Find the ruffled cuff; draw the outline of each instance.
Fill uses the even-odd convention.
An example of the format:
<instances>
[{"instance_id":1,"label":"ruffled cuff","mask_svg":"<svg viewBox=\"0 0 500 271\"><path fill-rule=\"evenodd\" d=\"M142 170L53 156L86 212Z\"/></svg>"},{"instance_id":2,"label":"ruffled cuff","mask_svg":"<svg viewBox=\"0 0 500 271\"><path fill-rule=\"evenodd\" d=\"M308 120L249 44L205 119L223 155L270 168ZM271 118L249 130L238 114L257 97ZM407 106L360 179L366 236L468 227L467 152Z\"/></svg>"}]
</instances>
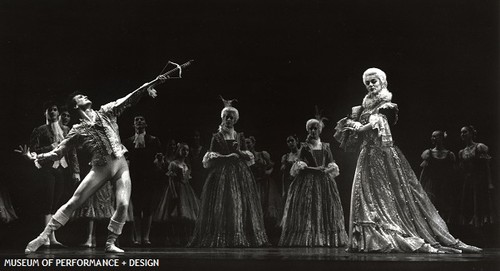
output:
<instances>
[{"instance_id":1,"label":"ruffled cuff","mask_svg":"<svg viewBox=\"0 0 500 271\"><path fill-rule=\"evenodd\" d=\"M329 177L333 179L334 178L338 176L339 176L340 172L338 165L334 162L330 162L325 170L325 173L328 174Z\"/></svg>"},{"instance_id":2,"label":"ruffled cuff","mask_svg":"<svg viewBox=\"0 0 500 271\"><path fill-rule=\"evenodd\" d=\"M301 161L296 161L292 166L290 170L290 175L294 177L303 169L308 166L307 165L305 162Z\"/></svg>"},{"instance_id":3,"label":"ruffled cuff","mask_svg":"<svg viewBox=\"0 0 500 271\"><path fill-rule=\"evenodd\" d=\"M206 152L202 160L203 167L205 168L209 168L213 165L214 159L220 157L220 154L215 152Z\"/></svg>"},{"instance_id":4,"label":"ruffled cuff","mask_svg":"<svg viewBox=\"0 0 500 271\"><path fill-rule=\"evenodd\" d=\"M337 122L335 129L334 138L340 143L342 143L347 134L346 129L347 127L351 127L353 122L352 120L346 117Z\"/></svg>"},{"instance_id":5,"label":"ruffled cuff","mask_svg":"<svg viewBox=\"0 0 500 271\"><path fill-rule=\"evenodd\" d=\"M392 136L390 130L389 125L386 119L383 115L379 114L374 114L369 117L369 124L371 125L372 129L377 129L378 131L378 135L381 139L383 145L386 146L392 144Z\"/></svg>"}]
</instances>

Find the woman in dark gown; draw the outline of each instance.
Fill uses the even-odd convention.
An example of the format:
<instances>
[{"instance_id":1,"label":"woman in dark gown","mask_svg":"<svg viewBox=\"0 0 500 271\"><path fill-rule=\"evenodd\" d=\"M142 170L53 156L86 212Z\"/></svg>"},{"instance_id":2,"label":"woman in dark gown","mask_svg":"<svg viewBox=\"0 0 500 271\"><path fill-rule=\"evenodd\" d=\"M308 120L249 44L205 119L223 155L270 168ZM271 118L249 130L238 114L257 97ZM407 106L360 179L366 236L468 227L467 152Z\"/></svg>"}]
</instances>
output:
<instances>
[{"instance_id":1,"label":"woman in dark gown","mask_svg":"<svg viewBox=\"0 0 500 271\"><path fill-rule=\"evenodd\" d=\"M167 239L174 241L174 244L185 245L191 235L199 210L199 201L191 184L191 169L187 162L190 147L185 143L179 143L175 154L175 158L168 166L168 170L166 174L168 178L168 184L162 192L160 203L154 214L155 220L167 222L167 231L170 233Z\"/></svg>"},{"instance_id":2,"label":"woman in dark gown","mask_svg":"<svg viewBox=\"0 0 500 271\"><path fill-rule=\"evenodd\" d=\"M397 105L391 102L392 94L387 89L387 82L385 73L379 69L369 68L363 75L363 81L368 92L362 103L362 110L359 119L345 122L347 126L341 127L337 126L337 130L350 130L358 133L362 141L353 182L349 226L349 250L355 252L417 252L442 253L480 252L481 249L467 245L455 238L450 234L447 226L425 192L408 162L402 153L393 143L389 124L394 122L397 118Z\"/></svg>"},{"instance_id":3,"label":"woman in dark gown","mask_svg":"<svg viewBox=\"0 0 500 271\"><path fill-rule=\"evenodd\" d=\"M209 169L208 176L202 192L200 210L191 242L188 246L195 247L255 247L268 246L269 242L265 230L262 210L255 180L249 167L254 161L253 155L246 150L244 134L234 131L234 124L238 121L239 115L238 110L231 106L231 101L225 101L225 106L221 113L222 122L217 133L213 135L209 151L205 155L203 159L204 167Z\"/></svg>"},{"instance_id":4,"label":"woman in dark gown","mask_svg":"<svg viewBox=\"0 0 500 271\"><path fill-rule=\"evenodd\" d=\"M488 147L482 143L475 142L476 129L472 126L465 126L461 128L461 137L466 145L464 149L460 150L458 155L459 159L460 172L463 177L463 183L460 204L460 224L465 225L470 225L474 227L481 227L487 224L491 224L495 222L494 216L495 212L493 194L494 187L492 181L490 167L490 163L491 157L488 153Z\"/></svg>"},{"instance_id":5,"label":"woman in dark gown","mask_svg":"<svg viewBox=\"0 0 500 271\"><path fill-rule=\"evenodd\" d=\"M420 176L420 182L432 202L445 220L450 224L451 221L454 205L456 205L456 197L458 190L454 189L460 185L457 183L456 166L456 158L453 152L444 147L444 140L446 136L446 133L442 131L434 131L431 137L434 147L424 151L421 156L423 160L421 164L422 170Z\"/></svg>"},{"instance_id":6,"label":"woman in dark gown","mask_svg":"<svg viewBox=\"0 0 500 271\"><path fill-rule=\"evenodd\" d=\"M345 229L343 211L336 183L334 178L339 175L339 169L333 159L329 144L321 141L319 136L324 126L322 120L312 119L306 123L306 128L309 134L306 142L302 144L298 161L291 167L291 175L295 177L290 185L282 221L282 234L278 246L293 247L340 247L347 244L347 235Z\"/></svg>"}]
</instances>

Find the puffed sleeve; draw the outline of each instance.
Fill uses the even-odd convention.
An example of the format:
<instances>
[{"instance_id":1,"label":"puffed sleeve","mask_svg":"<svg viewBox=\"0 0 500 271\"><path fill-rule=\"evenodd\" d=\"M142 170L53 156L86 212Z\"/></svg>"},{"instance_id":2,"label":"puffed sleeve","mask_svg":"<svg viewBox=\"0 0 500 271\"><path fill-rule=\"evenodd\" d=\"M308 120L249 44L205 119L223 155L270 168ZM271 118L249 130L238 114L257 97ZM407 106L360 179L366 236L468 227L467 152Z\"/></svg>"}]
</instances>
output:
<instances>
[{"instance_id":1,"label":"puffed sleeve","mask_svg":"<svg viewBox=\"0 0 500 271\"><path fill-rule=\"evenodd\" d=\"M369 116L369 122L372 128L373 129L378 131L378 136L382 138L382 142L387 142L392 141L392 138L390 128L388 122L386 118L383 114L376 113Z\"/></svg>"},{"instance_id":2,"label":"puffed sleeve","mask_svg":"<svg viewBox=\"0 0 500 271\"><path fill-rule=\"evenodd\" d=\"M491 159L491 157L488 153L489 148L484 144L482 143L478 143L477 148L476 147L478 157L484 159Z\"/></svg>"},{"instance_id":3,"label":"puffed sleeve","mask_svg":"<svg viewBox=\"0 0 500 271\"><path fill-rule=\"evenodd\" d=\"M383 146L389 146L393 144L392 136L389 123L387 116L388 112L394 112L395 119L394 122L397 121L397 113L398 109L396 104L390 103L388 102L381 106L377 112L369 116L369 122L372 128L377 130Z\"/></svg>"},{"instance_id":4,"label":"puffed sleeve","mask_svg":"<svg viewBox=\"0 0 500 271\"><path fill-rule=\"evenodd\" d=\"M324 143L327 154L327 158L326 160L327 164L325 169L325 173L332 179L340 175L340 171L338 166L333 159L333 157L332 153L330 149L330 145L328 143Z\"/></svg>"},{"instance_id":5,"label":"puffed sleeve","mask_svg":"<svg viewBox=\"0 0 500 271\"><path fill-rule=\"evenodd\" d=\"M328 164L325 170L325 173L328 174L331 179L333 179L338 176L340 175L340 170L337 164L333 161Z\"/></svg>"},{"instance_id":6,"label":"puffed sleeve","mask_svg":"<svg viewBox=\"0 0 500 271\"><path fill-rule=\"evenodd\" d=\"M216 148L216 140L214 136L212 136L210 147L210 148L205 154L202 160L203 167L205 168L209 168L213 166L213 164L214 160L221 156L220 155L220 153L214 151Z\"/></svg>"},{"instance_id":7,"label":"puffed sleeve","mask_svg":"<svg viewBox=\"0 0 500 271\"><path fill-rule=\"evenodd\" d=\"M294 177L299 174L300 171L308 166L306 162L301 159L303 156L304 158L304 153L302 152L307 151L305 146L302 148L301 149L299 155L300 159L293 163L293 164L290 170L290 175Z\"/></svg>"},{"instance_id":8,"label":"puffed sleeve","mask_svg":"<svg viewBox=\"0 0 500 271\"><path fill-rule=\"evenodd\" d=\"M294 177L303 169L306 167L307 167L307 165L304 161L298 160L292 166L290 170L290 175Z\"/></svg>"},{"instance_id":9,"label":"puffed sleeve","mask_svg":"<svg viewBox=\"0 0 500 271\"><path fill-rule=\"evenodd\" d=\"M428 149L424 151L423 152L421 155L422 160L428 160L430 156L430 150Z\"/></svg>"},{"instance_id":10,"label":"puffed sleeve","mask_svg":"<svg viewBox=\"0 0 500 271\"><path fill-rule=\"evenodd\" d=\"M430 157L431 152L430 151L428 148L427 150L423 151L423 154L422 152L421 157L423 161L420 165L422 167L427 167L428 165L428 160Z\"/></svg>"}]
</instances>

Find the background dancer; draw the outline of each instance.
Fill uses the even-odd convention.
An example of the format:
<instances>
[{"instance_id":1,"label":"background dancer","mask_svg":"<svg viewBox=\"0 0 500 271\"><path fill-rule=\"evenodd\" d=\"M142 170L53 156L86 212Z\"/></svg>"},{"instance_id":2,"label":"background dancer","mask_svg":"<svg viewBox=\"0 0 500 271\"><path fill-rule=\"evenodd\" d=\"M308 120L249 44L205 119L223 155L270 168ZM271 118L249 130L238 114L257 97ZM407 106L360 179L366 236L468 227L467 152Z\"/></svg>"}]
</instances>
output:
<instances>
[{"instance_id":1,"label":"background dancer","mask_svg":"<svg viewBox=\"0 0 500 271\"><path fill-rule=\"evenodd\" d=\"M475 141L477 130L471 125L461 127L460 134L465 146L462 150L460 150L458 156L460 172L463 178L463 182L460 201L459 223L463 225L469 225L476 228L495 223L495 213L493 191L494 188L491 175L490 166L491 157L488 152L489 149L487 145Z\"/></svg>"},{"instance_id":2,"label":"background dancer","mask_svg":"<svg viewBox=\"0 0 500 271\"><path fill-rule=\"evenodd\" d=\"M40 161L35 164L38 169L36 172L37 185L41 185L39 189L41 197L41 201L39 205L44 216L44 225L48 224L56 210L62 205L61 201L65 190L65 177L70 174L74 183L80 181L79 167L75 149L71 148L63 155L56 160L50 160ZM68 134L69 128L60 123L60 114L58 106L53 101L48 101L45 107L45 114L46 124L40 126L34 129L30 138L30 149L38 153L53 151L56 147L64 138ZM43 244L46 246L63 246L56 238L54 231L49 235L49 239ZM69 168L69 173L65 172Z\"/></svg>"},{"instance_id":3,"label":"background dancer","mask_svg":"<svg viewBox=\"0 0 500 271\"><path fill-rule=\"evenodd\" d=\"M456 157L453 152L445 148L444 143L446 136L446 132L438 130L432 133L431 140L434 145L434 148L430 148L424 151L421 156L423 160L421 164L422 169L419 180L424 189L434 205L439 212L442 218L444 218L448 225L452 222L452 211L456 203L457 194L458 190L453 190L460 186L457 181L456 166Z\"/></svg>"},{"instance_id":4,"label":"background dancer","mask_svg":"<svg viewBox=\"0 0 500 271\"><path fill-rule=\"evenodd\" d=\"M129 163L133 188L131 194L133 205L133 217L136 242L139 245L151 245L150 236L153 206L157 202L156 198L158 189L159 169L154 165L155 155L161 152L161 144L158 138L146 132L147 125L146 118L142 115L136 114L134 118L134 123L135 135L130 137L123 142L128 150L127 159Z\"/></svg>"}]
</instances>

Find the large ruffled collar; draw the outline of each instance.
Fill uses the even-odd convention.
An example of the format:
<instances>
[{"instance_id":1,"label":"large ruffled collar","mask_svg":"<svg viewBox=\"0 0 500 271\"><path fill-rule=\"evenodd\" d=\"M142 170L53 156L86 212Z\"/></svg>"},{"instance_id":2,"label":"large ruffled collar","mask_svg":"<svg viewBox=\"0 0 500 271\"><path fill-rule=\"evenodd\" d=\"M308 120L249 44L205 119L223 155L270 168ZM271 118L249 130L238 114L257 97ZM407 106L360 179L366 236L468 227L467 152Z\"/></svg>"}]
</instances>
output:
<instances>
[{"instance_id":1,"label":"large ruffled collar","mask_svg":"<svg viewBox=\"0 0 500 271\"><path fill-rule=\"evenodd\" d=\"M390 92L385 88L378 93L374 95L371 93L368 94L364 97L362 105L363 105L363 108L368 109L372 109L379 105L380 103L385 102L391 102L392 98L392 93Z\"/></svg>"}]
</instances>

